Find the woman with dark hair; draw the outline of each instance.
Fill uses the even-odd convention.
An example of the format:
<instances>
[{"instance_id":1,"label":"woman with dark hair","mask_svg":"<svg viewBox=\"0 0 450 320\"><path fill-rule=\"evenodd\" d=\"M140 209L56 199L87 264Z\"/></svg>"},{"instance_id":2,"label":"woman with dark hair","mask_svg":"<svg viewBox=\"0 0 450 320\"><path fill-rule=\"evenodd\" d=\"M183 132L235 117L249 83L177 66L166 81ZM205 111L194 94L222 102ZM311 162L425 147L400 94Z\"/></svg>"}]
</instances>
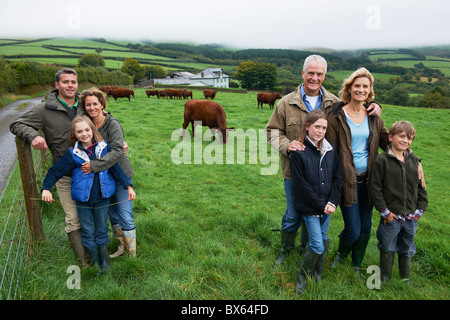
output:
<instances>
[{"instance_id":1,"label":"woman with dark hair","mask_svg":"<svg viewBox=\"0 0 450 320\"><path fill-rule=\"evenodd\" d=\"M111 147L111 151L101 159L96 159L84 164L82 169L85 173L101 171L112 166L118 161L125 172L127 176L131 179L134 173L128 158L124 153L124 132L120 122L109 113L105 112L106 104L106 99L104 93L96 88L92 88L83 92L80 97L80 102L84 107L88 116L91 118L101 135L108 143ZM136 228L133 221L132 202L128 200L128 196L123 191L123 187L118 184L116 190L119 190L110 199L109 217L115 237L118 242L118 250L109 256L112 258L122 255L125 251L131 256L136 256Z\"/></svg>"}]
</instances>

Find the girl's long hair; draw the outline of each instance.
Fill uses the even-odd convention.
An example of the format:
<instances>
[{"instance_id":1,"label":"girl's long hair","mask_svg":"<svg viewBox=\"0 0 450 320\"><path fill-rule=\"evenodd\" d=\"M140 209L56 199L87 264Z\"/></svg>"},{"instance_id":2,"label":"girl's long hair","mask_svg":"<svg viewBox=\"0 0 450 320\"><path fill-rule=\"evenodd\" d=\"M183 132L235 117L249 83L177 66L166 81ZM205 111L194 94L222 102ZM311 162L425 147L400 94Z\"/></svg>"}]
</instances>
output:
<instances>
[{"instance_id":1,"label":"girl's long hair","mask_svg":"<svg viewBox=\"0 0 450 320\"><path fill-rule=\"evenodd\" d=\"M297 140L303 143L305 143L305 142L307 134L306 126L310 126L320 119L324 119L327 120L327 116L326 115L323 111L319 109L314 109L316 110L310 111L306 117L305 122L301 130L300 136L301 137ZM321 149L323 138L319 141L319 149Z\"/></svg>"},{"instance_id":2,"label":"girl's long hair","mask_svg":"<svg viewBox=\"0 0 450 320\"><path fill-rule=\"evenodd\" d=\"M73 147L77 141L76 137L75 136L75 126L77 123L86 122L89 126L90 127L93 134L93 143L97 142L104 141L104 140L101 135L92 121L88 116L84 115L79 115L74 118L71 124L69 131L69 143L70 147Z\"/></svg>"}]
</instances>

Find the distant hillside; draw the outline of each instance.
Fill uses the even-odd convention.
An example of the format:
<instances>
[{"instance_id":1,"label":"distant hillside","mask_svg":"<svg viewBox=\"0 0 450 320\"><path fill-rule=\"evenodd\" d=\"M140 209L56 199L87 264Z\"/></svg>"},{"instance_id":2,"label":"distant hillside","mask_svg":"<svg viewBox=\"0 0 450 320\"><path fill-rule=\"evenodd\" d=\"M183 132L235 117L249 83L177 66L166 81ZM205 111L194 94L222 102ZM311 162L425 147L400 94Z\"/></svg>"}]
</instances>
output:
<instances>
[{"instance_id":1,"label":"distant hillside","mask_svg":"<svg viewBox=\"0 0 450 320\"><path fill-rule=\"evenodd\" d=\"M209 67L221 67L227 75L232 76L241 62L252 60L257 62L270 63L277 66L277 90L287 92L296 87L301 80L301 71L304 59L309 55L318 53L325 57L328 63L328 72L324 84L327 89L336 94L340 89L343 80L353 71L362 66L366 67L374 74L376 81L377 99L388 101L390 91L394 89L404 91L402 102L420 106L428 95L435 94L440 103L429 102L428 105L447 105L448 90L450 73L450 46L388 49L382 48L366 50L344 50L340 51L325 49L315 51L279 49L234 49L215 44L198 45L182 43L156 43L149 41L132 42L102 39L80 39L46 38L44 39L0 39L0 56L9 61L29 60L44 64L76 67L80 57L88 53L98 53L104 58L106 68L110 71L120 69L125 58L135 58L142 66L155 65L163 67L166 72L185 71L196 73ZM432 92L438 86L438 95Z\"/></svg>"}]
</instances>

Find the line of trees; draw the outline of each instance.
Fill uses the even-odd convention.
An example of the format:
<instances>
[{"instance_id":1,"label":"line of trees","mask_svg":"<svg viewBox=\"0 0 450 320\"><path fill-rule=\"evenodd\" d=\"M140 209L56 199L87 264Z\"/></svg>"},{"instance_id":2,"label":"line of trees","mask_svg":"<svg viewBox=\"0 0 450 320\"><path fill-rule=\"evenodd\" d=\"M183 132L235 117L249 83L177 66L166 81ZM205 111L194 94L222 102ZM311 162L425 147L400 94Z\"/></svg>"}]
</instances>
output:
<instances>
[{"instance_id":1,"label":"line of trees","mask_svg":"<svg viewBox=\"0 0 450 320\"><path fill-rule=\"evenodd\" d=\"M0 56L0 96L9 93L17 93L22 88L35 85L37 86L53 84L55 80L55 74L62 66L42 64L32 61L16 61L8 62ZM114 85L129 85L133 84L133 79L126 73L120 70L116 70L110 71L103 66L81 65L76 68L79 78L79 82L88 82L97 85L107 84Z\"/></svg>"}]
</instances>

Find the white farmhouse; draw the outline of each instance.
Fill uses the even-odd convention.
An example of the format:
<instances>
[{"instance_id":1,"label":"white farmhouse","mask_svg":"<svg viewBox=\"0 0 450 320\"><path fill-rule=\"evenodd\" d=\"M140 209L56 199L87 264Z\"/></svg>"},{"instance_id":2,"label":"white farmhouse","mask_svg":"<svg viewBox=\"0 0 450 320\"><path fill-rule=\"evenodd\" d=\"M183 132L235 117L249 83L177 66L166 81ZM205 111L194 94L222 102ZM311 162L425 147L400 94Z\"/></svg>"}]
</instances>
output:
<instances>
[{"instance_id":1,"label":"white farmhouse","mask_svg":"<svg viewBox=\"0 0 450 320\"><path fill-rule=\"evenodd\" d=\"M172 73L168 78L162 79L153 79L154 83L157 83L169 85L176 85L199 86L205 86L216 87L229 88L229 82L230 78L228 75L224 74L222 68L208 68L195 75L186 72Z\"/></svg>"},{"instance_id":2,"label":"white farmhouse","mask_svg":"<svg viewBox=\"0 0 450 320\"><path fill-rule=\"evenodd\" d=\"M216 87L229 88L229 76L223 73L222 68L208 68L193 76L190 79L190 86L209 86Z\"/></svg>"}]
</instances>

